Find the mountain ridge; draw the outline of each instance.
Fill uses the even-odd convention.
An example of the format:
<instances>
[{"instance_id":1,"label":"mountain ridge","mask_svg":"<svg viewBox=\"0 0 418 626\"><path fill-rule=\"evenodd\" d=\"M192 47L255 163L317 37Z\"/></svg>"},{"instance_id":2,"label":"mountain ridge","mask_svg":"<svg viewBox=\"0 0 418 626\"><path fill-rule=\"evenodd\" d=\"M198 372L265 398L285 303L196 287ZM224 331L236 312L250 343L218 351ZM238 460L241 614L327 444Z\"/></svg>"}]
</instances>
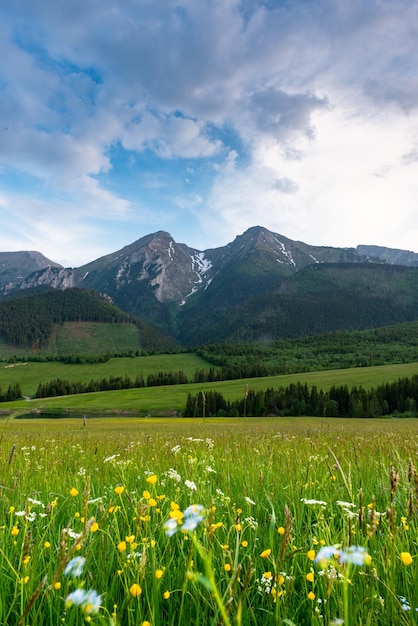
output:
<instances>
[{"instance_id":1,"label":"mountain ridge","mask_svg":"<svg viewBox=\"0 0 418 626\"><path fill-rule=\"evenodd\" d=\"M127 313L186 344L308 334L313 329L318 332L346 327L363 328L379 325L379 321L389 324L418 318L418 288L415 283L418 267L413 253L372 246L341 248L329 246L314 246L291 239L260 226L252 226L225 246L201 251L174 240L170 233L162 230L149 234L118 250L77 268L66 268L50 263L47 267L35 270L18 283L9 282L2 290L2 295L21 293L25 290L82 288L96 291ZM394 260L401 260L405 273L389 272ZM378 268L373 272L367 272L368 267ZM337 300L346 304L338 306Z\"/></svg>"}]
</instances>

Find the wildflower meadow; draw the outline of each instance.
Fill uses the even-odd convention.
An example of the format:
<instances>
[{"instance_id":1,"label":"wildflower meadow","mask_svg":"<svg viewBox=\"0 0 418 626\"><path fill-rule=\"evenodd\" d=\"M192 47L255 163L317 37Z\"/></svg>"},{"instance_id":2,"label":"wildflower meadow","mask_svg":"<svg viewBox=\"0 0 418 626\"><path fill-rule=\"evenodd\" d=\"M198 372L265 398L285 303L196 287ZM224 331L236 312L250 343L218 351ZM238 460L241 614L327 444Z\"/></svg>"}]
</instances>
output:
<instances>
[{"instance_id":1,"label":"wildflower meadow","mask_svg":"<svg viewBox=\"0 0 418 626\"><path fill-rule=\"evenodd\" d=\"M244 625L412 625L418 623L418 462L418 421L411 419L363 420L288 418L200 419L96 419L86 420L1 420L0 425L0 567L0 626L19 626L99 624L113 626Z\"/></svg>"}]
</instances>

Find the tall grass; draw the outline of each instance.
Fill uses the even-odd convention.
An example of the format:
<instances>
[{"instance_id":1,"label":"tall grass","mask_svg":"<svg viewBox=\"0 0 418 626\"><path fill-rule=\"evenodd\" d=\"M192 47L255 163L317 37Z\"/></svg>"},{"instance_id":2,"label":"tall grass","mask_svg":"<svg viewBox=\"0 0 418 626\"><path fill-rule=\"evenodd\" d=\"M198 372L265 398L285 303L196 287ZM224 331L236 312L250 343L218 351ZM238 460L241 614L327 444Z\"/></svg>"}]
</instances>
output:
<instances>
[{"instance_id":1,"label":"tall grass","mask_svg":"<svg viewBox=\"0 0 418 626\"><path fill-rule=\"evenodd\" d=\"M27 421L4 420L0 424L1 512L0 545L0 624L35 626L42 624L112 624L132 626L139 624L245 624L343 624L359 625L416 624L418 616L417 513L418 500L417 447L418 422L411 420L296 420L247 418L232 420L93 420ZM74 557L82 557L76 573ZM319 557L330 546L325 559Z\"/></svg>"}]
</instances>

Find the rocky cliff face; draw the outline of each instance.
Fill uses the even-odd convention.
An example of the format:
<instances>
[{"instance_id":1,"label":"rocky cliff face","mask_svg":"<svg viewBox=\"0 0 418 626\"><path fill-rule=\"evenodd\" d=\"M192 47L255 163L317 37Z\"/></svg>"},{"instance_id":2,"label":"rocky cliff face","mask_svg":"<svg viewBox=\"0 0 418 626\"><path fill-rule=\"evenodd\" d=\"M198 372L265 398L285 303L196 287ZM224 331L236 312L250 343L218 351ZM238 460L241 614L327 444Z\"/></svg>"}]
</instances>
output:
<instances>
[{"instance_id":1,"label":"rocky cliff face","mask_svg":"<svg viewBox=\"0 0 418 626\"><path fill-rule=\"evenodd\" d=\"M357 250L361 255L371 257L393 265L400 265L412 267L418 267L418 254L414 252L384 247L369 245L357 245Z\"/></svg>"},{"instance_id":2,"label":"rocky cliff face","mask_svg":"<svg viewBox=\"0 0 418 626\"><path fill-rule=\"evenodd\" d=\"M9 291L24 280L30 274L40 269L51 267L61 267L60 265L50 260L40 253L35 251L21 251L17 252L0 252L0 288L8 287Z\"/></svg>"}]
</instances>

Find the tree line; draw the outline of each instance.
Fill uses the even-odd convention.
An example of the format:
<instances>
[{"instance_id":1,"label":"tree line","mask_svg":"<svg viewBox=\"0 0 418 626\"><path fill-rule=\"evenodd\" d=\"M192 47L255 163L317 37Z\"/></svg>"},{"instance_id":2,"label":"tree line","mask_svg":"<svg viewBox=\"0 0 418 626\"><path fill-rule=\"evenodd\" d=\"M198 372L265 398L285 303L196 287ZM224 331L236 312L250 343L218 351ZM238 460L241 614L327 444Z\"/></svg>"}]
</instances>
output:
<instances>
[{"instance_id":1,"label":"tree line","mask_svg":"<svg viewBox=\"0 0 418 626\"><path fill-rule=\"evenodd\" d=\"M0 402L7 402L16 400L21 398L22 396L21 388L19 384L8 385L7 389L4 393L0 387Z\"/></svg>"},{"instance_id":2,"label":"tree line","mask_svg":"<svg viewBox=\"0 0 418 626\"><path fill-rule=\"evenodd\" d=\"M79 381L72 381L64 380L59 378L48 382L39 384L35 396L37 398L42 398L105 391L130 389L135 388L183 384L188 382L186 374L182 370L175 372L159 372L156 374L149 374L145 380L140 372L133 381L129 376L113 376L95 380L93 379L86 383Z\"/></svg>"},{"instance_id":3,"label":"tree line","mask_svg":"<svg viewBox=\"0 0 418 626\"><path fill-rule=\"evenodd\" d=\"M183 414L186 417L235 416L297 416L308 415L321 417L372 418L380 416L402 414L418 416L418 374L410 378L403 378L393 383L385 383L369 390L365 389L361 386L353 386L350 390L347 385L333 386L327 391L320 390L314 385L310 387L306 384L298 383L276 389L270 388L264 391L248 391L241 399L232 401L225 399L221 393L215 391L201 392L195 395L189 394Z\"/></svg>"}]
</instances>

